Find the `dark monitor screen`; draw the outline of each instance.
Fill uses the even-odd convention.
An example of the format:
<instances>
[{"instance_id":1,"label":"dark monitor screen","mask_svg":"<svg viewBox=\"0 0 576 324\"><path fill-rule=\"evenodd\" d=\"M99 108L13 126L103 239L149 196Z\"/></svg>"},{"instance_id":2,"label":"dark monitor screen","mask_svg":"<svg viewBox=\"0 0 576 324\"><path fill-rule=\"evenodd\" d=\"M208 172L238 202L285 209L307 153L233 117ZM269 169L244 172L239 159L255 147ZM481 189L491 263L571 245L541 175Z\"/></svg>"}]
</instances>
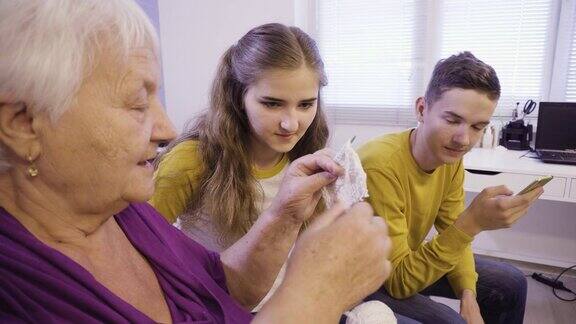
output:
<instances>
[{"instance_id":1,"label":"dark monitor screen","mask_svg":"<svg viewBox=\"0 0 576 324\"><path fill-rule=\"evenodd\" d=\"M562 102L540 102L539 109L535 149L542 149L561 150L570 149L576 149L576 103Z\"/></svg>"}]
</instances>

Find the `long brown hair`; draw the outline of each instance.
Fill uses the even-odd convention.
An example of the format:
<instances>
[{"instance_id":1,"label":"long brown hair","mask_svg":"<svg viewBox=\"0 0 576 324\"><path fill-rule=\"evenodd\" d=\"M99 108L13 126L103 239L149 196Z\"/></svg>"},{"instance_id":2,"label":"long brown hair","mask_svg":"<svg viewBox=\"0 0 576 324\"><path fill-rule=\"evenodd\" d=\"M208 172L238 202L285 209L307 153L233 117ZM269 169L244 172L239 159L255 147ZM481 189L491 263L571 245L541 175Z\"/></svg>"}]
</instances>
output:
<instances>
[{"instance_id":1,"label":"long brown hair","mask_svg":"<svg viewBox=\"0 0 576 324\"><path fill-rule=\"evenodd\" d=\"M198 188L190 200L184 217L192 217L195 222L202 213L209 215L215 230L219 235L218 241L224 245L230 245L246 233L254 223L259 213L255 204L259 188L252 173L252 163L249 153L250 126L244 107L244 97L248 89L266 70L275 69L294 70L304 65L316 72L320 81L320 88L327 83L323 63L314 40L300 29L275 23L262 25L251 30L225 52L220 62L215 80L212 85L209 109L192 123L179 138L170 144L163 154L168 152L179 143L190 140L199 140L198 153L201 158L202 169L199 173ZM291 151L287 154L290 161L323 148L326 144L329 134L325 116L318 96L317 111L313 121L303 136Z\"/></svg>"}]
</instances>

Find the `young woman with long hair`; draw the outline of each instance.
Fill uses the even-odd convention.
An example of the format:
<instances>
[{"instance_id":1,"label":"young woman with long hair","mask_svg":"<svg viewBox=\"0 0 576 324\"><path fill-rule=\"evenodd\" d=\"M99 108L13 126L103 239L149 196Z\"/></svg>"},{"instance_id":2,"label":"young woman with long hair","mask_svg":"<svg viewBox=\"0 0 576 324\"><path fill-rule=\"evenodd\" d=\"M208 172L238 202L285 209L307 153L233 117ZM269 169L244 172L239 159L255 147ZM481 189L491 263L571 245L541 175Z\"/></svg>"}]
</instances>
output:
<instances>
[{"instance_id":1,"label":"young woman with long hair","mask_svg":"<svg viewBox=\"0 0 576 324\"><path fill-rule=\"evenodd\" d=\"M268 207L276 195L285 170L290 162L304 155L313 153L325 147L329 134L320 99L320 89L327 84L324 65L314 41L300 29L279 24L266 24L251 30L225 52L221 60L212 88L209 109L203 114L176 140L169 145L158 159L155 194L150 202L171 222L177 222L185 233L214 251L221 251L240 239L252 226L261 212ZM382 318L394 317L389 308L378 301L378 305L364 305L352 311L352 316L357 319L377 317ZM253 311L258 311L282 281L284 267L266 296ZM310 204L306 211L310 216L324 208L320 196L316 203Z\"/></svg>"},{"instance_id":2,"label":"young woman with long hair","mask_svg":"<svg viewBox=\"0 0 576 324\"><path fill-rule=\"evenodd\" d=\"M209 109L203 114L176 140L167 147L157 161L156 188L154 196L150 201L171 223L177 220L182 230L211 249L219 251L234 243L250 229L261 211L265 209L276 194L284 171L292 160L323 148L329 136L327 125L320 100L320 89L326 85L324 66L315 43L309 36L297 27L290 27L279 24L267 24L252 29L226 51L221 59L211 92ZM315 206L310 206L310 212L314 212Z\"/></svg>"}]
</instances>

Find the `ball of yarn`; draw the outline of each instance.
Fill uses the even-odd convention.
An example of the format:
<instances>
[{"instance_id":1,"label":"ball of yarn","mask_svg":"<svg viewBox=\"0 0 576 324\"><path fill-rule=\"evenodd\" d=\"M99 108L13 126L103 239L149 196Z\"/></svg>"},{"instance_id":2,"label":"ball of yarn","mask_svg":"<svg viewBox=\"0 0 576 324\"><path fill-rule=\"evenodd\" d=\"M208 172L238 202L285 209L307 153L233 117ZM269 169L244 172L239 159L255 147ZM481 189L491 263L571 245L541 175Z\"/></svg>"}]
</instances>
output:
<instances>
[{"instance_id":1,"label":"ball of yarn","mask_svg":"<svg viewBox=\"0 0 576 324\"><path fill-rule=\"evenodd\" d=\"M396 318L393 312L387 305L382 302L378 301L369 301L361 304L357 306L348 312L344 313L347 317L346 324L396 324L397 322Z\"/></svg>"}]
</instances>

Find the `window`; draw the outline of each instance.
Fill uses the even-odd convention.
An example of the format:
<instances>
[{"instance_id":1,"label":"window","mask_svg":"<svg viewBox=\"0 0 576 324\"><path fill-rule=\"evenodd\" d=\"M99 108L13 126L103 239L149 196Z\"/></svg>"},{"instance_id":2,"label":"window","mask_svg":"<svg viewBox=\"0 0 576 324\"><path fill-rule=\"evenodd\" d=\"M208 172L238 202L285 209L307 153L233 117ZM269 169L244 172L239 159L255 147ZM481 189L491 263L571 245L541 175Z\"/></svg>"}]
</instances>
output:
<instances>
[{"instance_id":1,"label":"window","mask_svg":"<svg viewBox=\"0 0 576 324\"><path fill-rule=\"evenodd\" d=\"M318 2L318 34L319 44L325 63L329 81L329 85L325 88L323 95L326 105L343 113L349 111L354 114L363 111L374 119L374 114L401 108L405 110L412 106L414 98L421 85L422 65L418 62L422 52L422 43L418 36L422 34L424 26L421 22L424 15L421 11L422 1L398 1L328 0Z\"/></svg>"},{"instance_id":2,"label":"window","mask_svg":"<svg viewBox=\"0 0 576 324\"><path fill-rule=\"evenodd\" d=\"M517 101L522 105L528 98L535 101L554 100L576 100L576 42L573 30L574 0L401 0L309 0L315 3L311 8L314 13L308 30L317 40L326 65L329 83L323 93L324 102L337 123L355 123L381 125L402 125L414 123L413 111L414 99L422 94L437 60L467 49L496 69L502 86L502 95L496 115L509 116ZM566 39L570 39L570 55L569 50ZM558 52L563 49L566 53L561 56ZM562 18L571 24L559 22Z\"/></svg>"},{"instance_id":3,"label":"window","mask_svg":"<svg viewBox=\"0 0 576 324\"><path fill-rule=\"evenodd\" d=\"M424 47L421 37L424 33L426 13L420 9L425 5L425 0L391 1L349 0L317 0L317 25L316 36L326 66L329 82L323 93L323 98L330 114L337 120L344 120L351 122L372 124L381 120L392 121L396 124L411 120L414 99L422 86L423 65L421 61Z\"/></svg>"},{"instance_id":4,"label":"window","mask_svg":"<svg viewBox=\"0 0 576 324\"><path fill-rule=\"evenodd\" d=\"M441 26L440 35L440 59L461 51L468 50L495 69L500 81L502 92L498 108L503 109L516 107L516 102L524 103L528 99L540 102L545 96L547 79L546 74L546 63L547 55L552 55L551 46L548 36L548 32L553 24L551 13L554 1L546 0L515 0L511 1L489 0L443 0L440 7L440 15L438 21Z\"/></svg>"}]
</instances>

